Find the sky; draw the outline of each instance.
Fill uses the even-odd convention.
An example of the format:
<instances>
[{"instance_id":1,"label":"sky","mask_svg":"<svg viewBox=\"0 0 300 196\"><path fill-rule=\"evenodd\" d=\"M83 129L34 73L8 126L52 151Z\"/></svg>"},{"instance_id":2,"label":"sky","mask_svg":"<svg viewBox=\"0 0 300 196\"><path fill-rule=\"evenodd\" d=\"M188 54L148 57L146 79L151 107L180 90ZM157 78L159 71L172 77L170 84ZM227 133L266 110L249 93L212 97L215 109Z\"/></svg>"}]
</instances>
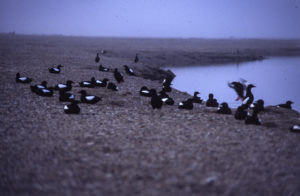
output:
<instances>
[{"instance_id":1,"label":"sky","mask_svg":"<svg viewBox=\"0 0 300 196\"><path fill-rule=\"evenodd\" d=\"M268 38L272 39L277 38L300 38L300 0L0 0L0 32L4 33L11 32L15 32L18 34L54 34L86 36L132 37L164 37L187 38Z\"/></svg>"}]
</instances>

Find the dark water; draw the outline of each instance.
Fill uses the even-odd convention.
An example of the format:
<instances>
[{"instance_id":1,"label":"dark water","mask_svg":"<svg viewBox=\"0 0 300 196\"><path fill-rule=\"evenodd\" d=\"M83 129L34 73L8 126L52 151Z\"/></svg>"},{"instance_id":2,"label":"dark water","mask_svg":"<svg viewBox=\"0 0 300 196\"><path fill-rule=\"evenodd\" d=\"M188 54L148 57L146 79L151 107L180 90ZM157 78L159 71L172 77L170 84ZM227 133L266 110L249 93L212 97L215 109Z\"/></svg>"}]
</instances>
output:
<instances>
[{"instance_id":1,"label":"dark water","mask_svg":"<svg viewBox=\"0 0 300 196\"><path fill-rule=\"evenodd\" d=\"M173 68L166 68L173 71L176 75L176 76L173 82L173 87L191 94L195 91L199 91L201 98L207 99L209 93L213 93L219 102L228 102L230 106L235 108L242 103L239 101L234 101L237 96L233 89L228 88L227 83L231 81L237 81L242 78L257 86L252 91L256 100L261 99L265 100L265 105L276 105L280 103L284 103L288 100L294 101L293 108L300 112L300 57L282 57L280 58L272 58L264 60L239 64L218 65L204 66L197 66Z\"/></svg>"}]
</instances>

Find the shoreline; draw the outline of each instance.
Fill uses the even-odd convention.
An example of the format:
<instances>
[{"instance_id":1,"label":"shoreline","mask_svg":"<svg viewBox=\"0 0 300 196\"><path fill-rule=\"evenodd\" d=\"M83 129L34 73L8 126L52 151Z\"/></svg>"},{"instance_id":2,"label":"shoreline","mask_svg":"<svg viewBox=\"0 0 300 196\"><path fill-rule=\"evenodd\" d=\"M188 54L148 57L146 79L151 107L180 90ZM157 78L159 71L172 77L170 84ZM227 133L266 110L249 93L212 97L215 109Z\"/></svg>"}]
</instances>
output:
<instances>
[{"instance_id":1,"label":"shoreline","mask_svg":"<svg viewBox=\"0 0 300 196\"><path fill-rule=\"evenodd\" d=\"M209 56L220 54L234 54L237 43L200 40L196 42L177 40L140 40L86 38L23 36L0 36L0 88L2 92L0 99L0 146L0 192L5 195L153 195L242 195L246 192L251 195L291 195L299 193L300 165L299 135L288 131L293 124L300 124L300 114L293 110L274 107L268 107L259 116L262 120L261 126L245 125L244 121L235 120L233 115L218 115L215 108L209 108L201 104L195 104L193 110L181 110L176 106L180 102L192 96L174 89L168 94L176 101L174 106L165 105L159 110L152 110L149 97L141 97L138 92L143 85L149 88L161 89L162 65L196 62L205 54ZM111 82L116 82L111 72L100 72L94 60L97 51L107 50L107 54L100 56L102 65L111 69L118 68L124 76L125 82L118 84L120 90L116 92L103 88L85 89L88 93L103 98L98 104L78 104L82 112L78 115L67 115L63 110L65 104L59 101L57 92L51 97L40 97L31 92L29 86L39 83L45 79L50 87L71 80L75 81L72 90L78 100L81 88L77 82L89 80L92 76L98 79L108 78ZM240 51L253 52L268 50L275 43L259 42L253 45L243 42L239 44ZM134 68L137 75L148 74L156 80L126 75L123 68L124 63ZM17 72L32 78L32 84L17 84L14 79ZM61 74L49 74L48 68L60 64L64 65ZM277 52L282 48L299 48L288 42L277 42ZM140 53L140 62L133 63L135 53Z\"/></svg>"}]
</instances>

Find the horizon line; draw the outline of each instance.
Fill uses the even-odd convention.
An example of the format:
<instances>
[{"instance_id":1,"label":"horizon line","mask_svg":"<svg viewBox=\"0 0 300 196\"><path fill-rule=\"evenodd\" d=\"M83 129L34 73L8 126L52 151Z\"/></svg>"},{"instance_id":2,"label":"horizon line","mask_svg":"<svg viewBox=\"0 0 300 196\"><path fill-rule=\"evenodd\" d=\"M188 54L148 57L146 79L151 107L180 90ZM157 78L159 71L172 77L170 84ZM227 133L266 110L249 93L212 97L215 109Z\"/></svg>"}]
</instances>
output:
<instances>
[{"instance_id":1,"label":"horizon line","mask_svg":"<svg viewBox=\"0 0 300 196\"><path fill-rule=\"evenodd\" d=\"M300 40L300 37L252 37L238 37L234 36L220 37L181 37L172 36L168 37L162 36L161 37L157 36L123 36L95 35L84 35L64 34L50 34L44 33L40 34L36 33L17 33L14 31L10 31L12 32L0 32L0 35L16 35L35 36L56 36L75 37L85 37L104 38L114 38L141 39L223 39L242 40L248 39L251 40Z\"/></svg>"}]
</instances>

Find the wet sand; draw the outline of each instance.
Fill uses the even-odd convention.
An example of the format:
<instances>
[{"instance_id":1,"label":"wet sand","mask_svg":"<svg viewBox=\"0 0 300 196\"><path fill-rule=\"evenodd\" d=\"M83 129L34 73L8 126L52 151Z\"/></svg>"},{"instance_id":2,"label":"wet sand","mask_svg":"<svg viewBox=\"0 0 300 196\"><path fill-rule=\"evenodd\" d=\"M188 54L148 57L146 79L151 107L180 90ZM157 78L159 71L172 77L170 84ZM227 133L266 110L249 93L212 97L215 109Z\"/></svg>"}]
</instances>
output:
<instances>
[{"instance_id":1,"label":"wet sand","mask_svg":"<svg viewBox=\"0 0 300 196\"><path fill-rule=\"evenodd\" d=\"M125 39L52 36L42 36L0 35L0 69L1 73L0 86L1 91L0 98L0 191L1 195L296 195L300 193L300 134L291 133L288 129L292 124L300 124L300 116L298 112L291 110L269 107L260 115L262 126L245 125L243 121L236 121L232 115L218 115L215 109L208 108L203 105L196 105L192 111L183 111L174 106L165 106L160 110L152 110L148 98L139 96L139 90L143 85L160 90L161 86L160 80L165 73L158 67L254 60L276 55L299 55L300 47L299 41L291 40L215 40L193 39ZM94 61L96 51L107 50L106 55L101 55L101 63L107 67L120 69L124 75L125 82L119 85L120 92L113 92L103 88L87 89L88 93L102 97L102 101L94 105L80 104L81 115L66 115L63 111L63 103L59 102L57 92L52 98L40 97L31 93L28 84L16 84L14 79L17 72L34 78L33 85L47 79L49 87L69 79L77 82L90 79L93 75L97 79L107 78L115 83L112 73L98 72L98 66ZM176 103L191 96L173 89L169 96L174 97ZM137 77L127 76L121 67L125 64L132 66L137 72ZM57 64L65 65L60 75L49 74L48 68ZM72 89L78 100L80 87L76 84ZM135 53L140 53L140 62L134 65L133 60Z\"/></svg>"}]
</instances>

